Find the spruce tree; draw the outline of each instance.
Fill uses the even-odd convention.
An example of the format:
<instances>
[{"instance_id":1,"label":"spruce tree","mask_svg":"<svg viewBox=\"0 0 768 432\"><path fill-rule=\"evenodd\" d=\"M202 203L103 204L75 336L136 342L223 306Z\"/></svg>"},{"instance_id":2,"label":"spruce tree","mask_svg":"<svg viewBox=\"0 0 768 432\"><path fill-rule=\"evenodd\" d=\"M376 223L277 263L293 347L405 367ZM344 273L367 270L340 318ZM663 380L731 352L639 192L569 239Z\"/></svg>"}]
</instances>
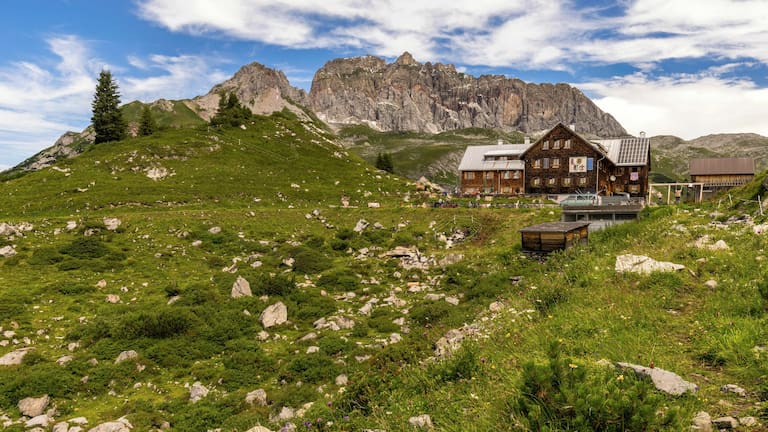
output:
<instances>
[{"instance_id":1,"label":"spruce tree","mask_svg":"<svg viewBox=\"0 0 768 432\"><path fill-rule=\"evenodd\" d=\"M237 127L247 123L252 117L251 111L240 103L235 93L230 93L228 94L221 94L216 114L211 118L210 123L213 126L219 126Z\"/></svg>"},{"instance_id":2,"label":"spruce tree","mask_svg":"<svg viewBox=\"0 0 768 432\"><path fill-rule=\"evenodd\" d=\"M138 133L141 136L148 136L153 134L157 130L157 126L153 116L148 105L144 105L142 111Z\"/></svg>"},{"instance_id":3,"label":"spruce tree","mask_svg":"<svg viewBox=\"0 0 768 432\"><path fill-rule=\"evenodd\" d=\"M119 107L120 101L120 97L117 84L113 78L111 72L103 69L100 73L92 105L92 121L95 132L95 144L99 143L120 140L124 138L126 134L126 127Z\"/></svg>"}]
</instances>

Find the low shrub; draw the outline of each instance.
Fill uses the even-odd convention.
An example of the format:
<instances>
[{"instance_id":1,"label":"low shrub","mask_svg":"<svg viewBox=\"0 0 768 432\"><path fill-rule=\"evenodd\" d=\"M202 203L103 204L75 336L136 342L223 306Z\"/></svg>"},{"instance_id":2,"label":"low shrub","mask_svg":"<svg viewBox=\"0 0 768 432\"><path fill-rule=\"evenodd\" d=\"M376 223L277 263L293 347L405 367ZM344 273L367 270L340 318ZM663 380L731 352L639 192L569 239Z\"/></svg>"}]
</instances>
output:
<instances>
[{"instance_id":1,"label":"low shrub","mask_svg":"<svg viewBox=\"0 0 768 432\"><path fill-rule=\"evenodd\" d=\"M38 249L33 252L31 257L26 261L31 265L49 265L56 264L62 261L64 258L61 254L58 249L50 247L47 247Z\"/></svg>"},{"instance_id":2,"label":"low shrub","mask_svg":"<svg viewBox=\"0 0 768 432\"><path fill-rule=\"evenodd\" d=\"M278 274L273 275L261 274L250 284L252 292L255 296L269 295L267 296L288 296L294 291L296 287L294 275Z\"/></svg>"},{"instance_id":3,"label":"low shrub","mask_svg":"<svg viewBox=\"0 0 768 432\"><path fill-rule=\"evenodd\" d=\"M332 382L342 371L341 366L335 363L331 357L323 353L316 353L312 354L304 355L295 358L286 366L280 377L290 382L301 381L305 383L317 384L323 382Z\"/></svg>"},{"instance_id":4,"label":"low shrub","mask_svg":"<svg viewBox=\"0 0 768 432\"><path fill-rule=\"evenodd\" d=\"M295 303L295 307L291 308L293 317L299 321L308 322L313 322L323 317L328 316L336 312L337 308L336 302L333 298L303 291L297 291L290 294L288 298L290 301Z\"/></svg>"},{"instance_id":5,"label":"low shrub","mask_svg":"<svg viewBox=\"0 0 768 432\"><path fill-rule=\"evenodd\" d=\"M108 247L95 237L82 237L75 239L67 245L62 247L59 252L63 254L68 255L74 258L89 259L99 258L106 255L109 251Z\"/></svg>"},{"instance_id":6,"label":"low shrub","mask_svg":"<svg viewBox=\"0 0 768 432\"><path fill-rule=\"evenodd\" d=\"M634 373L624 374L620 371L610 368L589 369L560 356L560 346L555 342L550 348L547 362L543 364L528 362L523 365L519 396L511 405L511 415L517 426L525 430L587 430L616 431L683 430L683 424L677 424L677 409L665 407L667 401L650 383L636 377Z\"/></svg>"},{"instance_id":7,"label":"low shrub","mask_svg":"<svg viewBox=\"0 0 768 432\"><path fill-rule=\"evenodd\" d=\"M167 338L184 334L190 330L196 321L194 315L186 309L164 307L151 311L146 311L131 313L122 317L112 326L111 331L112 336L119 339L156 338Z\"/></svg>"},{"instance_id":8,"label":"low shrub","mask_svg":"<svg viewBox=\"0 0 768 432\"><path fill-rule=\"evenodd\" d=\"M300 274L314 274L319 273L331 267L331 260L326 257L319 251L305 247L298 247L291 252L291 256L294 258L293 271Z\"/></svg>"},{"instance_id":9,"label":"low shrub","mask_svg":"<svg viewBox=\"0 0 768 432\"><path fill-rule=\"evenodd\" d=\"M319 287L327 289L331 291L341 292L354 291L359 287L359 281L357 275L345 267L341 269L334 269L326 272L321 275L316 284Z\"/></svg>"}]
</instances>

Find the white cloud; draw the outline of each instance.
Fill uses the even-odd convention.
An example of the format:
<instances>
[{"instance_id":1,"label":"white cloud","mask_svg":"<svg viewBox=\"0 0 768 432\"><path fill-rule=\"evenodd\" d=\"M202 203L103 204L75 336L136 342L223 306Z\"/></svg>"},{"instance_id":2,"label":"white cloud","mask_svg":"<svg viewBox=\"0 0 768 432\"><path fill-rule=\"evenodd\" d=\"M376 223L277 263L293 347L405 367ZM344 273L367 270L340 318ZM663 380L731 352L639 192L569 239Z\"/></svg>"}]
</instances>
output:
<instances>
[{"instance_id":1,"label":"white cloud","mask_svg":"<svg viewBox=\"0 0 768 432\"><path fill-rule=\"evenodd\" d=\"M145 70L160 74L146 77L126 77L121 80L121 90L123 94L123 102L134 100L151 101L159 98L174 99L189 98L207 92L215 84L229 78L226 74L219 70L211 68L210 63L215 62L200 56L186 55L175 56L153 55L146 60L133 58L130 63L141 65Z\"/></svg>"},{"instance_id":2,"label":"white cloud","mask_svg":"<svg viewBox=\"0 0 768 432\"><path fill-rule=\"evenodd\" d=\"M753 82L745 80L728 80L709 74L651 78L644 74L640 73L629 76L620 77L607 81L577 84L579 87L593 94L595 103L603 110L609 112L633 135L645 130L650 135L673 135L686 139L714 133L740 133L751 132L768 136L768 125L765 121L765 114L768 110L768 89L757 87Z\"/></svg>"}]
</instances>

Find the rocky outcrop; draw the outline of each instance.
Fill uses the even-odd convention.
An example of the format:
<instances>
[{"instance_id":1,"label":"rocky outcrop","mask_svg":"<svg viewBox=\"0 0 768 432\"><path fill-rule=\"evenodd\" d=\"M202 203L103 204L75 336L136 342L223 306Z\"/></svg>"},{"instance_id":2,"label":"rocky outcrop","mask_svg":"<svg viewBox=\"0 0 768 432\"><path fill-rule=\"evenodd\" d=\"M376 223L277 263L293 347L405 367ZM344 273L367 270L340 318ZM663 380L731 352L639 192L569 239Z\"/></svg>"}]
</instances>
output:
<instances>
[{"instance_id":1,"label":"rocky outcrop","mask_svg":"<svg viewBox=\"0 0 768 432\"><path fill-rule=\"evenodd\" d=\"M43 150L16 166L13 170L30 171L34 171L49 167L59 160L71 158L80 154L85 146L93 143L95 138L95 132L90 126L81 132L75 132L69 131L65 133L50 147Z\"/></svg>"},{"instance_id":2,"label":"rocky outcrop","mask_svg":"<svg viewBox=\"0 0 768 432\"><path fill-rule=\"evenodd\" d=\"M256 114L267 114L287 108L301 115L305 114L296 104L305 105L307 96L303 90L291 86L283 72L269 68L261 64L255 62L242 67L231 79L213 87L206 95L198 97L189 102L188 106L198 113L207 122L217 111L220 95L234 92L240 102Z\"/></svg>"},{"instance_id":3,"label":"rocky outcrop","mask_svg":"<svg viewBox=\"0 0 768 432\"><path fill-rule=\"evenodd\" d=\"M567 84L533 84L500 75L484 75L477 78L457 71L453 65L437 63L419 63L407 52L388 65L384 59L372 56L331 60L315 73L309 96L309 106L324 122L345 124L364 123L383 131L417 131L435 133L443 131L470 127L512 129L528 132L547 130L559 122L576 125L578 131L603 136L617 136L626 134L624 128L610 115L601 110L579 90Z\"/></svg>"},{"instance_id":4,"label":"rocky outcrop","mask_svg":"<svg viewBox=\"0 0 768 432\"><path fill-rule=\"evenodd\" d=\"M684 380L678 375L672 372L663 369L652 367L648 367L622 362L615 364L620 368L633 370L638 376L650 378L654 385L658 390L673 396L679 396L687 392L694 394L698 391L698 385Z\"/></svg>"}]
</instances>

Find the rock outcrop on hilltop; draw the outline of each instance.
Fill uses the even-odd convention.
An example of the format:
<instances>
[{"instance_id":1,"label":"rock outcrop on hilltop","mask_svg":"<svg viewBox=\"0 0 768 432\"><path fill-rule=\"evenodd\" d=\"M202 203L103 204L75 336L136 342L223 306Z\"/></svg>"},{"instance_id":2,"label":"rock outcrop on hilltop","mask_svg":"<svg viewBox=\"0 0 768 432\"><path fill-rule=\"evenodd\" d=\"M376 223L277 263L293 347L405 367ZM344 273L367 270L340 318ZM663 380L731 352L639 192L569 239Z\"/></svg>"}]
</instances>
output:
<instances>
[{"instance_id":1,"label":"rock outcrop on hilltop","mask_svg":"<svg viewBox=\"0 0 768 432\"><path fill-rule=\"evenodd\" d=\"M624 128L609 114L602 111L578 89L567 84L533 84L499 75L484 75L477 78L457 71L453 65L436 63L419 63L407 52L388 65L384 59L372 56L331 60L315 73L309 96L309 107L325 122L347 124L364 123L383 131L419 131L432 133L470 127L512 129L527 132L546 130L558 122L577 125L578 131L602 136L618 136L626 134Z\"/></svg>"},{"instance_id":2,"label":"rock outcrop on hilltop","mask_svg":"<svg viewBox=\"0 0 768 432\"><path fill-rule=\"evenodd\" d=\"M207 122L216 112L221 94L234 92L241 103L256 114L267 114L287 108L298 113L302 111L295 104L306 105L307 96L305 91L291 86L285 75L282 71L272 69L255 62L242 67L231 79L213 87L206 95L197 97L191 101L189 106L199 114Z\"/></svg>"}]
</instances>

